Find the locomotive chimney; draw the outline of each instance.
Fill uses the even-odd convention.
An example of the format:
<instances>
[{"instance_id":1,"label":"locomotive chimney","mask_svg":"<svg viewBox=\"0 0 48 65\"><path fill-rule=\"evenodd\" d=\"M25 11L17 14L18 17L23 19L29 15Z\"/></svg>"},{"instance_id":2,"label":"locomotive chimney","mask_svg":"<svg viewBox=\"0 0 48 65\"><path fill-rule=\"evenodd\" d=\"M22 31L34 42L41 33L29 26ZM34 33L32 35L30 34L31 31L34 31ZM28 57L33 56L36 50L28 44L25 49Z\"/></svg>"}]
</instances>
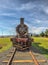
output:
<instances>
[{"instance_id":1,"label":"locomotive chimney","mask_svg":"<svg viewBox=\"0 0 48 65\"><path fill-rule=\"evenodd\" d=\"M24 24L24 18L20 18L20 24Z\"/></svg>"}]
</instances>

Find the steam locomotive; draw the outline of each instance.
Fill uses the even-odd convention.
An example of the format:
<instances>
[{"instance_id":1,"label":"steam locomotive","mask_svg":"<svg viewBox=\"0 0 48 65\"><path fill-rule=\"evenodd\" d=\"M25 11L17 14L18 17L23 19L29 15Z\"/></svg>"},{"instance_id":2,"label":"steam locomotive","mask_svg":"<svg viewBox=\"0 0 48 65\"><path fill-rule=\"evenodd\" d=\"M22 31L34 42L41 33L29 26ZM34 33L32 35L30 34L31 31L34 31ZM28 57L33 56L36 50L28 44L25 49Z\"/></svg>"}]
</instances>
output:
<instances>
[{"instance_id":1,"label":"steam locomotive","mask_svg":"<svg viewBox=\"0 0 48 65\"><path fill-rule=\"evenodd\" d=\"M28 31L28 27L25 23L24 25L24 18L20 18L20 23L16 28L17 35L13 38L11 38L11 39L13 46L14 48L15 46L18 50L22 50L29 49L33 41L33 40L29 34Z\"/></svg>"}]
</instances>

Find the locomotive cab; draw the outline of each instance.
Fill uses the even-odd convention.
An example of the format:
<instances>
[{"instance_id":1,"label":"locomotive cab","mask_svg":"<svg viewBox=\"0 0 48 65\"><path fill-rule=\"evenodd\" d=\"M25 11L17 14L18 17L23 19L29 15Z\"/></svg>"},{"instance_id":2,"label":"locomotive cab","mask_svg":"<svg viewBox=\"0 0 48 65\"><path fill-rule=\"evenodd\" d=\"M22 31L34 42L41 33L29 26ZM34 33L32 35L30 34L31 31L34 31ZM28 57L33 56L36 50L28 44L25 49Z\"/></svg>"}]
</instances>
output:
<instances>
[{"instance_id":1,"label":"locomotive cab","mask_svg":"<svg viewBox=\"0 0 48 65\"><path fill-rule=\"evenodd\" d=\"M28 32L28 26L24 24L24 18L20 18L20 23L16 28L17 35L13 38L11 38L12 44L13 42L13 47L15 47L19 50L22 50L30 48L31 45L33 41L29 35Z\"/></svg>"}]
</instances>

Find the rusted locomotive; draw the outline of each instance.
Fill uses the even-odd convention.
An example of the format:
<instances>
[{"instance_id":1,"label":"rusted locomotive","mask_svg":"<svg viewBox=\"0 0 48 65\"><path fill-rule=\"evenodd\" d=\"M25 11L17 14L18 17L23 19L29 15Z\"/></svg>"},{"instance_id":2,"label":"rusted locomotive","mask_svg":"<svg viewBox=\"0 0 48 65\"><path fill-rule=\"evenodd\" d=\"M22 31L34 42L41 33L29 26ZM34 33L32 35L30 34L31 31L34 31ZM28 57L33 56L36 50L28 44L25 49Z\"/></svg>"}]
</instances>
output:
<instances>
[{"instance_id":1,"label":"rusted locomotive","mask_svg":"<svg viewBox=\"0 0 48 65\"><path fill-rule=\"evenodd\" d=\"M13 38L11 38L12 44L13 42L13 47L15 47L19 50L22 50L29 49L33 41L33 40L29 34L28 31L28 27L25 23L24 25L24 18L20 18L20 23L16 28L17 35Z\"/></svg>"}]
</instances>

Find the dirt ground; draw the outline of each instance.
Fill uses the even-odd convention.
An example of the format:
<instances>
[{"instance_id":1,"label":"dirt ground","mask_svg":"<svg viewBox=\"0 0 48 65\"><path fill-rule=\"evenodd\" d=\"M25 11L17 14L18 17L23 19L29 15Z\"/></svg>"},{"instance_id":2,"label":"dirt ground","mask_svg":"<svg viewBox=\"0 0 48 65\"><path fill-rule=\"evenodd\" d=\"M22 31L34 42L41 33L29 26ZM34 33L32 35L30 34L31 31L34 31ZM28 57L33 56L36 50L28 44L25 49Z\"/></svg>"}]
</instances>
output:
<instances>
[{"instance_id":1,"label":"dirt ground","mask_svg":"<svg viewBox=\"0 0 48 65\"><path fill-rule=\"evenodd\" d=\"M24 52L26 51L23 52L19 51L17 51L13 60L31 60L32 58L33 57L29 56L28 51ZM48 61L48 59L43 56L38 49L37 49L33 47L31 47L31 49L36 58L36 59L41 60L46 60L47 62L41 63L38 64L42 65L48 65ZM7 60L9 60L10 57L7 57L8 54L12 54L9 52L13 50L13 47L10 48L10 49L2 53L0 53L0 65L7 65L7 63L3 63L2 61ZM29 63L24 62L22 63L12 63L12 65L35 65L33 62ZM23 55L24 55L24 56L23 57Z\"/></svg>"}]
</instances>

